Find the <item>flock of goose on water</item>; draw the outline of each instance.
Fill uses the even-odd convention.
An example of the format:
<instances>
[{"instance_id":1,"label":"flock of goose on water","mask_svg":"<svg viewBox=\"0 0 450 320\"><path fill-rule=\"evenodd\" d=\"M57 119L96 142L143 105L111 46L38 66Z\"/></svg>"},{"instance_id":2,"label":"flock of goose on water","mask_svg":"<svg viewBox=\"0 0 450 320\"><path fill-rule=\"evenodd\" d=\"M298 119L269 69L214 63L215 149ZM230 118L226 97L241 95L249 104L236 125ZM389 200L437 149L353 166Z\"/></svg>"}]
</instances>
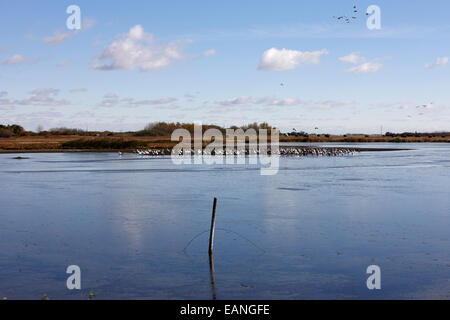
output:
<instances>
[{"instance_id":1,"label":"flock of goose on water","mask_svg":"<svg viewBox=\"0 0 450 320\"><path fill-rule=\"evenodd\" d=\"M352 155L359 150L354 148L338 147L280 147L276 150L275 154L282 156L335 156ZM232 155L236 156L245 155L259 155L261 151L257 148L247 148L243 150L241 149L221 149L209 151L201 150L185 150L184 155ZM152 149L142 150L138 149L134 152L139 155L146 156L156 156L171 155L173 150L166 148L164 149ZM183 151L181 148L175 155L183 155ZM269 147L266 152L267 155L271 155L272 153Z\"/></svg>"}]
</instances>

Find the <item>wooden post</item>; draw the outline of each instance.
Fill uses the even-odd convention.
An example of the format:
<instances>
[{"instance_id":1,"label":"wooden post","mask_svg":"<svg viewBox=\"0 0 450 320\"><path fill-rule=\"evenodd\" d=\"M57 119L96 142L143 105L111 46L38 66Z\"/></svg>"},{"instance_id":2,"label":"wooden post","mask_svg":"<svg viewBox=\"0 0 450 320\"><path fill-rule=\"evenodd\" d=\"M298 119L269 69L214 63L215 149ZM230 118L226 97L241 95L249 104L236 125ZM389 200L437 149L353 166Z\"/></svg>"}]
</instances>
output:
<instances>
[{"instance_id":1,"label":"wooden post","mask_svg":"<svg viewBox=\"0 0 450 320\"><path fill-rule=\"evenodd\" d=\"M211 226L209 244L209 255L211 256L213 252L214 233L215 225L216 213L217 199L216 197L214 198L212 214Z\"/></svg>"}]
</instances>

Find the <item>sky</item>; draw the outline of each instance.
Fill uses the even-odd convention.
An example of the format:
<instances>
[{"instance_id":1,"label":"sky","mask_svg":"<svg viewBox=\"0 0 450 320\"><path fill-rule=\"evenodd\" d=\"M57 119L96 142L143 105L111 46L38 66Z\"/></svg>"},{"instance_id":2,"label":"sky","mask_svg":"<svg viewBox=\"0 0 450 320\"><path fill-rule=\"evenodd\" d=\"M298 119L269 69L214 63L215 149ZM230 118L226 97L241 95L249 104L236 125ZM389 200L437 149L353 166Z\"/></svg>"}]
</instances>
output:
<instances>
[{"instance_id":1,"label":"sky","mask_svg":"<svg viewBox=\"0 0 450 320\"><path fill-rule=\"evenodd\" d=\"M450 2L445 0L423 1L410 0L384 1L340 0L296 1L202 1L43 1L0 1L0 123L7 124L17 123L30 130L66 127L94 130L135 131L154 121L200 122L227 126L266 121L286 132L291 130L337 134L418 131L450 131L450 63ZM80 8L81 30L69 30L65 21L72 15L65 10L72 4ZM380 29L368 29L366 10L371 4L380 8Z\"/></svg>"}]
</instances>

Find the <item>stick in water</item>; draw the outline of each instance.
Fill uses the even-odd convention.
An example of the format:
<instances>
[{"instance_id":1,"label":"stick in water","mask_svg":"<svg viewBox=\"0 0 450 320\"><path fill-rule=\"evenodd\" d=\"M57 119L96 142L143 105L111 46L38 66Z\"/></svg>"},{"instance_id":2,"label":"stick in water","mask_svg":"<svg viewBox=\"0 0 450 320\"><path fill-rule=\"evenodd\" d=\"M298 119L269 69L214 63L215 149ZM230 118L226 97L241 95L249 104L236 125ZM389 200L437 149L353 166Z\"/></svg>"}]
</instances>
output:
<instances>
[{"instance_id":1,"label":"stick in water","mask_svg":"<svg viewBox=\"0 0 450 320\"><path fill-rule=\"evenodd\" d=\"M214 233L215 226L216 212L217 198L214 198L212 215L211 226L210 234L209 247L209 255L212 255L213 251Z\"/></svg>"}]
</instances>

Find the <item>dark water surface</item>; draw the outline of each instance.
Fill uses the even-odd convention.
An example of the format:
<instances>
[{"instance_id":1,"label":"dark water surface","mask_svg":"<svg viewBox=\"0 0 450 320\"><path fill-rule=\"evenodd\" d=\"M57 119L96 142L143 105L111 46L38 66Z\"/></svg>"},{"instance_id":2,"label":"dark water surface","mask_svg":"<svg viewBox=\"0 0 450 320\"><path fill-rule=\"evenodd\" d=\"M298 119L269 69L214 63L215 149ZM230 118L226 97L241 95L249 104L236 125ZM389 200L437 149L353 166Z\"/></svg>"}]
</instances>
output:
<instances>
[{"instance_id":1,"label":"dark water surface","mask_svg":"<svg viewBox=\"0 0 450 320\"><path fill-rule=\"evenodd\" d=\"M133 154L99 153L21 154L29 159L16 160L12 154L0 154L0 297L38 299L45 293L52 299L86 299L91 290L100 299L212 299L212 290L207 249L213 196L218 197L214 262L217 299L391 298L450 298L450 144L408 144L409 151L381 152L366 152L344 157L280 158L280 172L273 176L262 176L255 166L238 165L174 165L169 158L144 158ZM366 268L371 264L380 265L382 275L382 290L368 290ZM82 291L66 289L68 265L79 265L82 273ZM364 146L401 148L406 145L370 144Z\"/></svg>"}]
</instances>

